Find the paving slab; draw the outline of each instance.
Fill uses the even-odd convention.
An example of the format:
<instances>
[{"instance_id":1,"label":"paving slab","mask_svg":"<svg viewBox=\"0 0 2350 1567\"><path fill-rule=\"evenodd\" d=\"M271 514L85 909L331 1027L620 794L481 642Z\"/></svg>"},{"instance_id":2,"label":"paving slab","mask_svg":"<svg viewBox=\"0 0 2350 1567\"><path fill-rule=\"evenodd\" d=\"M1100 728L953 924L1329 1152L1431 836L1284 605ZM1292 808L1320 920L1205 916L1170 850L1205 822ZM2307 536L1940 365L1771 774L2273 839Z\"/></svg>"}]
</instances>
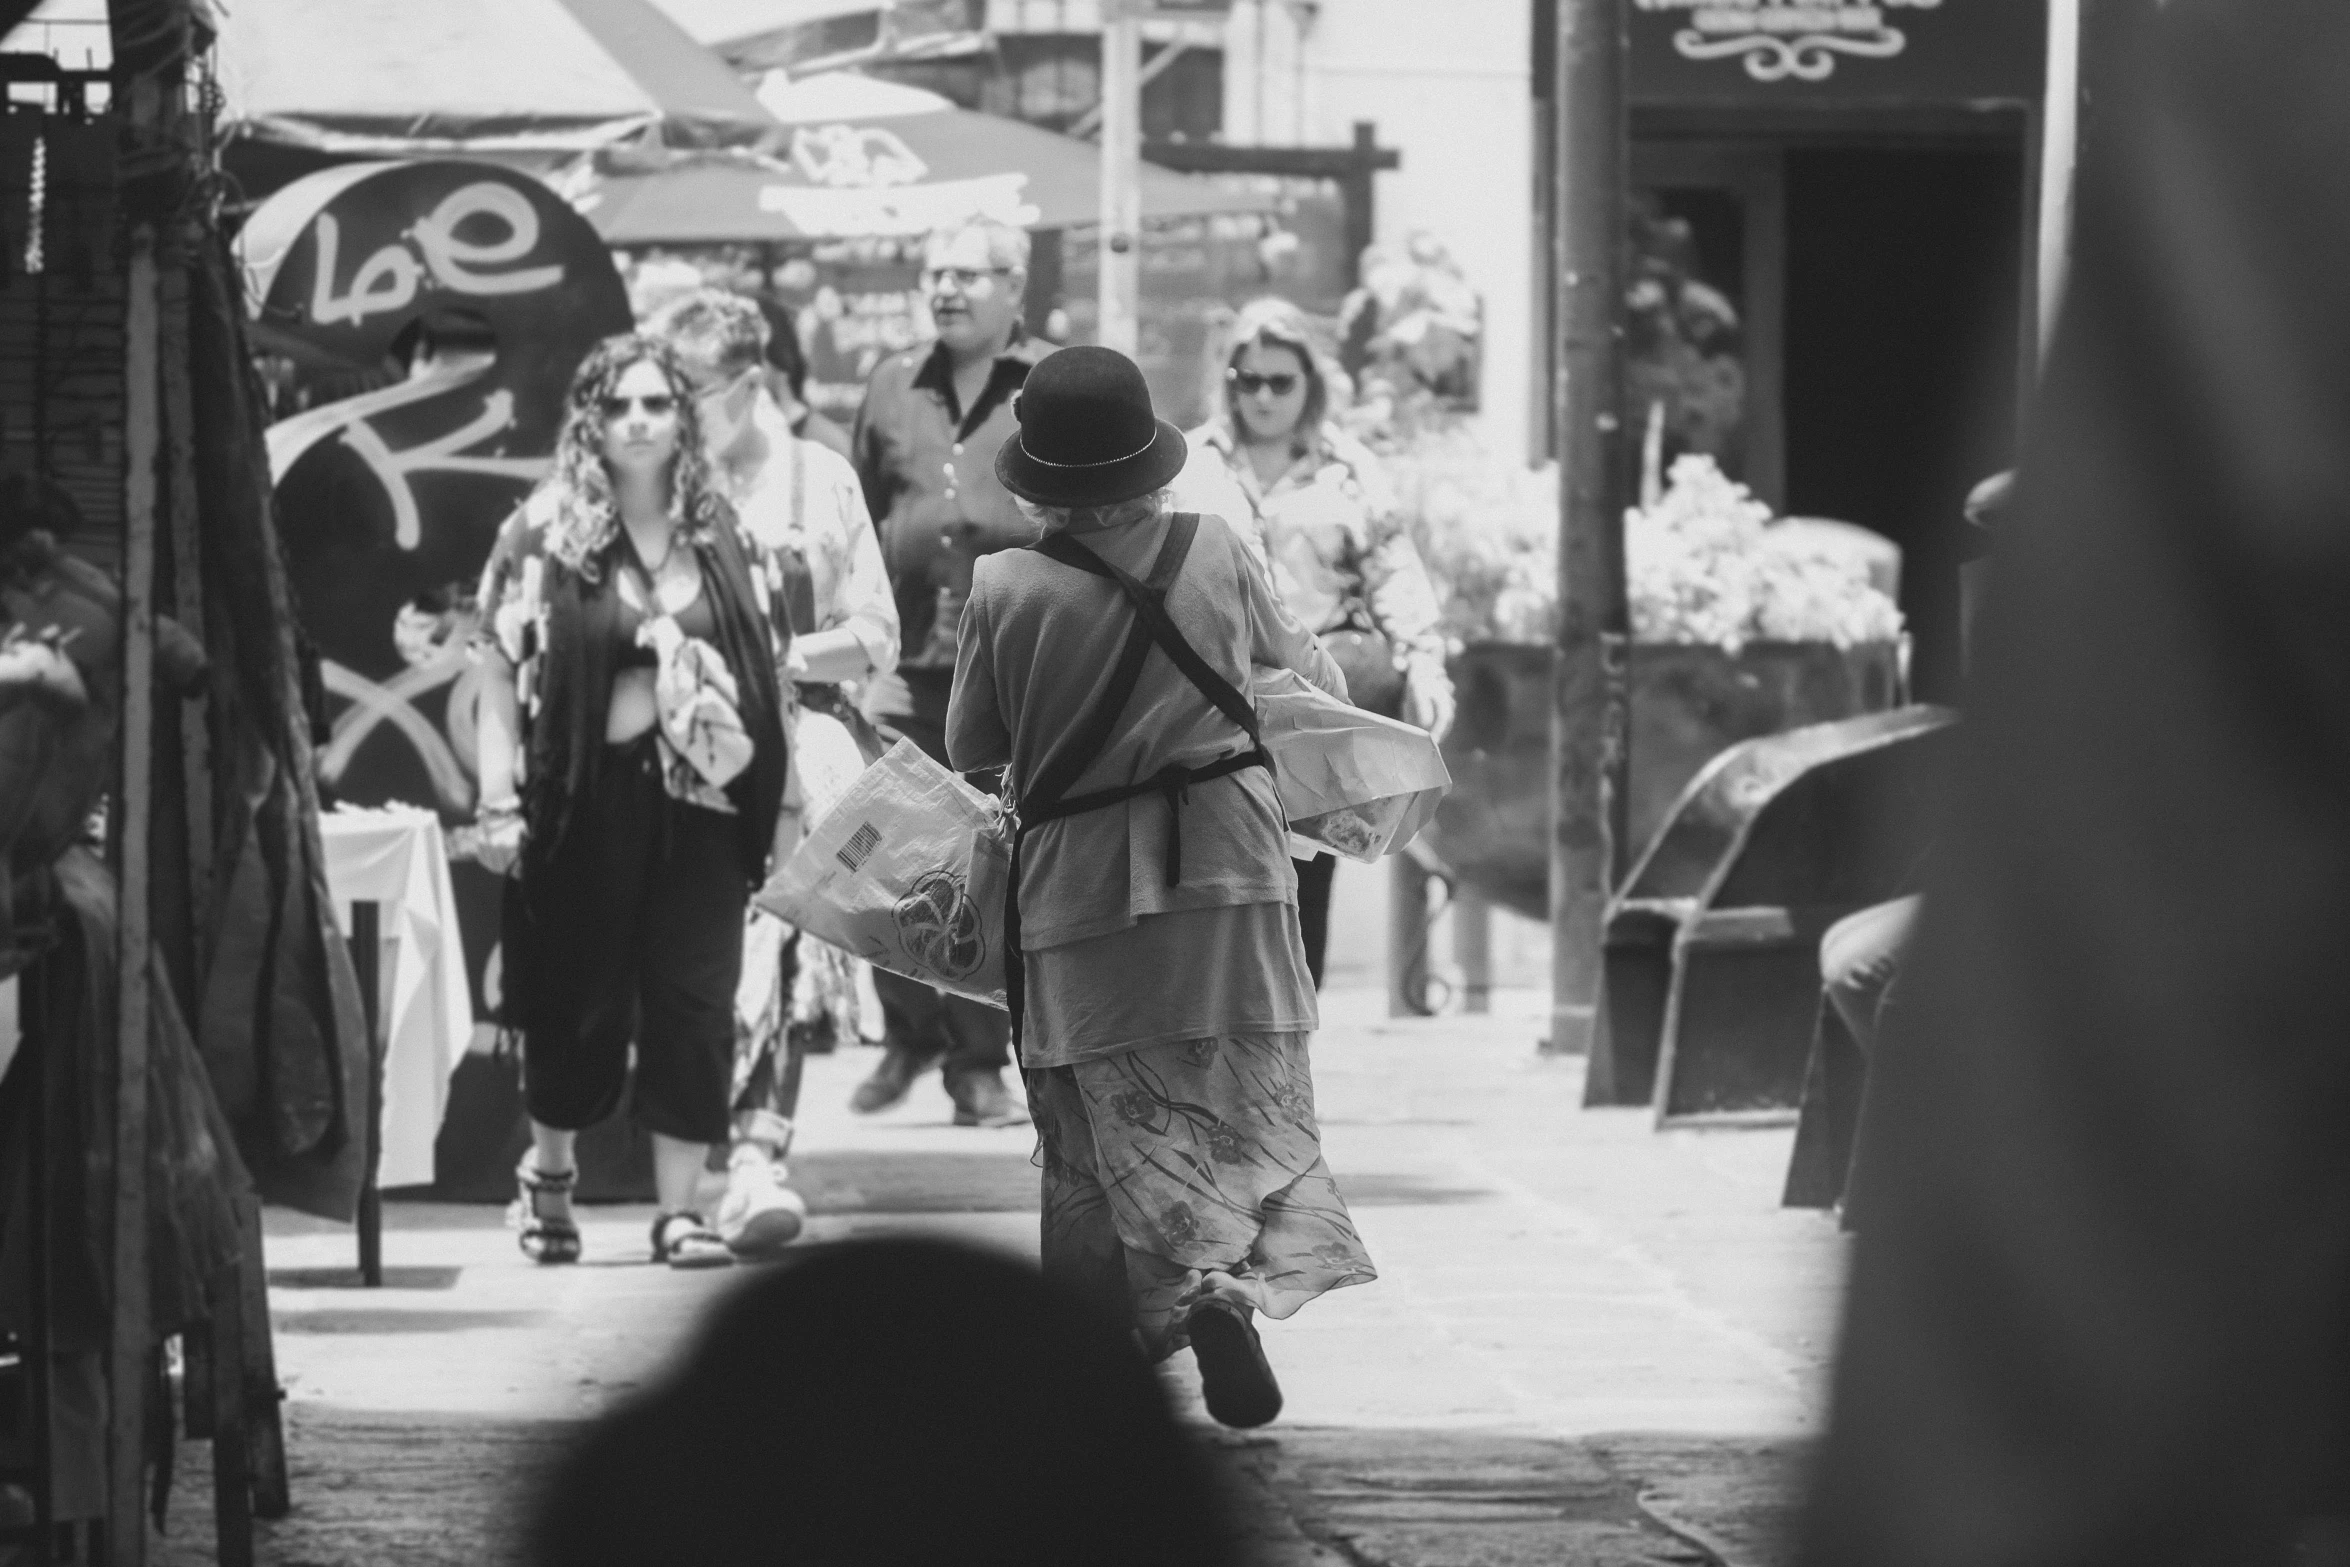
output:
<instances>
[{"instance_id":1,"label":"paving slab","mask_svg":"<svg viewBox=\"0 0 2350 1567\"><path fill-rule=\"evenodd\" d=\"M1845 1245L1828 1218L1775 1206L1792 1135L1784 1129L1655 1132L1644 1112L1581 1110L1582 1063L1537 1055L1541 997L1505 993L1492 1017L1389 1020L1375 991L1328 996L1314 1060L1326 1152L1382 1276L1263 1329L1288 1400L1282 1421L1258 1434L1221 1433L1206 1422L1187 1355L1163 1373L1233 1487L1234 1561L1253 1567L1479 1567L1526 1564L1776 1563L1823 1396ZM261 1561L274 1567L507 1562L530 1488L566 1435L660 1372L731 1275L672 1272L645 1262L649 1207L587 1207L584 1264L540 1270L520 1257L496 1207L394 1202L387 1206L386 1288L358 1288L350 1231L273 1210L267 1249L297 1509L264 1529ZM809 1243L875 1233L939 1233L1034 1256L1036 1177L1028 1131L956 1128L935 1077L883 1117L851 1116L845 1098L877 1057L855 1048L810 1062L794 1179L812 1206ZM210 1567L204 1444L190 1444L161 1567Z\"/></svg>"}]
</instances>

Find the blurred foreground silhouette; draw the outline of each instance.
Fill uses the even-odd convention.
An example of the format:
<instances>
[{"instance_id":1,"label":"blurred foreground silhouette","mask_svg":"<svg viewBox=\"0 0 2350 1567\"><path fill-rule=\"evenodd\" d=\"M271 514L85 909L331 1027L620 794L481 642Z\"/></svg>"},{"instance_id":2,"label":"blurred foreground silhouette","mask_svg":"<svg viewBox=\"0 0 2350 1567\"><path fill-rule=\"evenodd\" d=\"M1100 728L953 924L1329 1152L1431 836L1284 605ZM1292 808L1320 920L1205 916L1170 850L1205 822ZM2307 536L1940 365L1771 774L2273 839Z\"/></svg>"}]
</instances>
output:
<instances>
[{"instance_id":1,"label":"blurred foreground silhouette","mask_svg":"<svg viewBox=\"0 0 2350 1567\"><path fill-rule=\"evenodd\" d=\"M2350 15L2337 0L2172 0L2119 62L2080 176L2072 276L1976 647L1963 766L1914 950L1891 1008L1857 1173L1863 1212L1831 1420L1800 1559L1813 1566L2339 1561L2350 1506L2350 693Z\"/></svg>"},{"instance_id":2,"label":"blurred foreground silhouette","mask_svg":"<svg viewBox=\"0 0 2350 1567\"><path fill-rule=\"evenodd\" d=\"M722 1300L665 1382L594 1426L538 1500L531 1559L541 1567L821 1563L831 1567L923 1563L1049 1567L1109 1564L1213 1566L1227 1547L1220 1503L1206 1468L1123 1326L1102 1319L1019 1260L942 1242L901 1238L813 1248L754 1274Z\"/></svg>"}]
</instances>

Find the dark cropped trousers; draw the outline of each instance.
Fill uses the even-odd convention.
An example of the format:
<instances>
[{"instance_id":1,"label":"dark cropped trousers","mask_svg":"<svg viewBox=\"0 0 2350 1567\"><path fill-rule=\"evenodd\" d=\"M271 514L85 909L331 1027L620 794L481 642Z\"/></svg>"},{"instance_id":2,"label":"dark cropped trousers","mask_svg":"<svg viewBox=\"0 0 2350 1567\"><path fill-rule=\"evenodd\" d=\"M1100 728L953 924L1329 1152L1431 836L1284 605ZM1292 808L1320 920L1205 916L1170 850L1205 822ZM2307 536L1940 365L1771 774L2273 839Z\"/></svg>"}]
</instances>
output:
<instances>
[{"instance_id":1,"label":"dark cropped trousers","mask_svg":"<svg viewBox=\"0 0 2350 1567\"><path fill-rule=\"evenodd\" d=\"M504 926L509 992L522 1037L526 1104L534 1121L572 1131L606 1119L621 1103L632 1043L637 1057L632 1113L649 1131L692 1142L727 1141L736 998L747 895L738 818L674 800L663 786L657 742L650 735L607 750L597 790L564 846L509 895Z\"/></svg>"}]
</instances>

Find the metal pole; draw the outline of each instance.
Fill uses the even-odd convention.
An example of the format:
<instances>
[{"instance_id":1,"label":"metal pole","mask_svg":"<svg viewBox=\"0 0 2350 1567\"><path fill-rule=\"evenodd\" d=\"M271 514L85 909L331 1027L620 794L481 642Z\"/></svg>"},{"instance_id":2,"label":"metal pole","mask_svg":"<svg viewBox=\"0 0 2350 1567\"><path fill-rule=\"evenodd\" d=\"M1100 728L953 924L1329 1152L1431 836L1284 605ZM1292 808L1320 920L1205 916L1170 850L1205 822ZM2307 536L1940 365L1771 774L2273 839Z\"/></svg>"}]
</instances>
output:
<instances>
[{"instance_id":1,"label":"metal pole","mask_svg":"<svg viewBox=\"0 0 2350 1567\"><path fill-rule=\"evenodd\" d=\"M1491 904L1483 894L1463 884L1456 888L1451 905L1454 960L1462 975L1462 1012L1471 1015L1490 1014L1492 979L1491 940Z\"/></svg>"},{"instance_id":2,"label":"metal pole","mask_svg":"<svg viewBox=\"0 0 2350 1567\"><path fill-rule=\"evenodd\" d=\"M1385 860L1389 870L1388 964L1388 1017L1430 1016L1428 1000L1431 925L1428 894L1431 877L1426 869L1409 854L1396 854Z\"/></svg>"},{"instance_id":3,"label":"metal pole","mask_svg":"<svg viewBox=\"0 0 2350 1567\"><path fill-rule=\"evenodd\" d=\"M2069 254L2074 170L2077 156L2082 0L2048 0L2046 70L2042 118L2038 224L2037 335L2039 351L2044 357L2057 315Z\"/></svg>"},{"instance_id":4,"label":"metal pole","mask_svg":"<svg viewBox=\"0 0 2350 1567\"><path fill-rule=\"evenodd\" d=\"M368 1074L365 1112L362 1178L356 1215L358 1262L363 1287L380 1287L383 1282L382 1247L382 1206L379 1179L383 1111L384 1019L381 998L382 946L379 905L371 900L353 900L349 944L368 1040Z\"/></svg>"},{"instance_id":5,"label":"metal pole","mask_svg":"<svg viewBox=\"0 0 2350 1567\"><path fill-rule=\"evenodd\" d=\"M114 803L120 816L117 1037L108 1043L117 1056L112 1188L109 1470L107 1549L110 1567L139 1567L146 1559L145 1469L148 1357L151 1350L148 1287L148 1077L154 616L160 416L158 281L160 241L156 224L142 221L131 232L125 329L125 510L120 788ZM134 91L153 94L154 86L140 82Z\"/></svg>"},{"instance_id":6,"label":"metal pole","mask_svg":"<svg viewBox=\"0 0 2350 1567\"><path fill-rule=\"evenodd\" d=\"M1555 402L1561 471L1552 758L1550 898L1553 948L1550 1052L1587 1054L1604 1039L1604 924L1620 823L1627 728L1625 664L1628 647L1621 518L1620 316L1627 156L1625 0L1559 0L1556 99L1559 128L1554 320L1559 334Z\"/></svg>"},{"instance_id":7,"label":"metal pole","mask_svg":"<svg viewBox=\"0 0 2350 1567\"><path fill-rule=\"evenodd\" d=\"M1135 0L1105 0L1102 13L1100 232L1098 342L1132 357L1138 348L1139 282L1140 14Z\"/></svg>"}]
</instances>

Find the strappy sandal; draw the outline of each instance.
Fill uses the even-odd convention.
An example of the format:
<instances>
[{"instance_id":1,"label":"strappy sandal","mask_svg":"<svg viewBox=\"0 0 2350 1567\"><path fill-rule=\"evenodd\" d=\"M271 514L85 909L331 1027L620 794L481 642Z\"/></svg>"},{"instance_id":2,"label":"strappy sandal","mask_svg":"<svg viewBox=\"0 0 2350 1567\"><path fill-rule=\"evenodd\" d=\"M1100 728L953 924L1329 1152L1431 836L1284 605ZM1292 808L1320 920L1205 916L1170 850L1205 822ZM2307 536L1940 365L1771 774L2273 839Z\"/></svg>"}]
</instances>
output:
<instances>
[{"instance_id":1,"label":"strappy sandal","mask_svg":"<svg viewBox=\"0 0 2350 1567\"><path fill-rule=\"evenodd\" d=\"M1284 1400L1247 1310L1235 1303L1211 1297L1199 1300L1186 1315L1185 1325L1201 1375L1203 1400L1211 1417L1229 1428L1254 1428L1268 1423L1279 1415Z\"/></svg>"},{"instance_id":2,"label":"strappy sandal","mask_svg":"<svg viewBox=\"0 0 2350 1567\"><path fill-rule=\"evenodd\" d=\"M581 1257L581 1233L575 1221L567 1217L550 1217L539 1213L536 1200L540 1197L569 1197L577 1184L577 1170L555 1174L537 1170L527 1153L516 1172L520 1193L508 1209L508 1223L517 1230L520 1250L535 1262L544 1265L576 1263Z\"/></svg>"},{"instance_id":3,"label":"strappy sandal","mask_svg":"<svg viewBox=\"0 0 2350 1567\"><path fill-rule=\"evenodd\" d=\"M734 1264L735 1256L719 1235L708 1226L700 1214L688 1210L657 1214L651 1229L652 1261L680 1270L726 1267Z\"/></svg>"}]
</instances>

